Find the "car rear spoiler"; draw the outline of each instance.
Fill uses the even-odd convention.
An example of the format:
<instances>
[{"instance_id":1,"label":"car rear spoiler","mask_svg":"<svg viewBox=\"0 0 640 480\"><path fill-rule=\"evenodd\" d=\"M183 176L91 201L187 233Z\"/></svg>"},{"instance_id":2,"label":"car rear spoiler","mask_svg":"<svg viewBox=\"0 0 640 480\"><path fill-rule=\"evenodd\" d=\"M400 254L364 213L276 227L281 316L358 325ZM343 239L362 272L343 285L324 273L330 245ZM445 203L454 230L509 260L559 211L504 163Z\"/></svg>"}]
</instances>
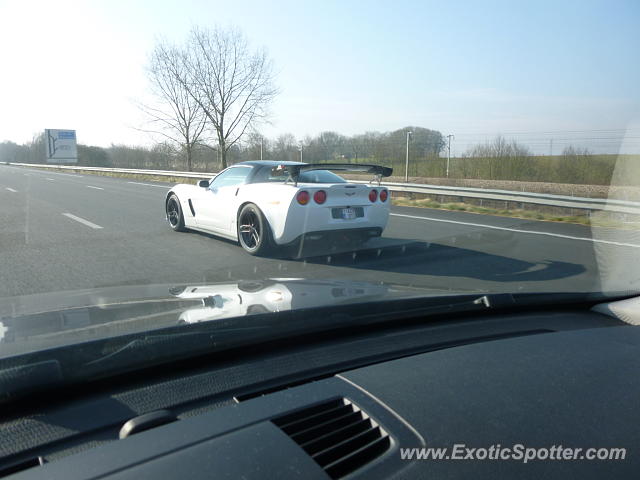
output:
<instances>
[{"instance_id":1,"label":"car rear spoiler","mask_svg":"<svg viewBox=\"0 0 640 480\"><path fill-rule=\"evenodd\" d=\"M309 171L318 170L345 171L359 173L367 173L375 175L372 181L380 182L381 178L391 176L393 169L390 167L366 164L319 163L317 164L281 165L273 167L271 171L273 175L288 175L287 181L292 181L297 184L300 173Z\"/></svg>"}]
</instances>

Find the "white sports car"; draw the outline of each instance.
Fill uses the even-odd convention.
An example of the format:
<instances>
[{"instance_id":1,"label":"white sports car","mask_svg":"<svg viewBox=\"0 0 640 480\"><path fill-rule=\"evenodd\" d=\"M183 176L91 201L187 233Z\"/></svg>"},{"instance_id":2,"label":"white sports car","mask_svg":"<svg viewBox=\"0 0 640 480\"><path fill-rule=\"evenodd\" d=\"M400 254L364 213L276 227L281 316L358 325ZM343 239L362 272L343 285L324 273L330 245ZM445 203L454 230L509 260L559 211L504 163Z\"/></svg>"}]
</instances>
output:
<instances>
[{"instance_id":1,"label":"white sports car","mask_svg":"<svg viewBox=\"0 0 640 480\"><path fill-rule=\"evenodd\" d=\"M165 199L166 217L172 229L176 231L191 229L213 234L237 241L251 255L265 255L278 246L298 245L307 240L315 240L332 236L344 241L364 241L369 238L381 235L388 221L390 200L388 190L380 185L380 178L391 176L392 168L371 165L341 164L306 164L297 162L252 161L236 164L220 172L209 181L201 180L198 185L178 184L169 191ZM369 173L376 177L369 185L350 183L329 170Z\"/></svg>"}]
</instances>

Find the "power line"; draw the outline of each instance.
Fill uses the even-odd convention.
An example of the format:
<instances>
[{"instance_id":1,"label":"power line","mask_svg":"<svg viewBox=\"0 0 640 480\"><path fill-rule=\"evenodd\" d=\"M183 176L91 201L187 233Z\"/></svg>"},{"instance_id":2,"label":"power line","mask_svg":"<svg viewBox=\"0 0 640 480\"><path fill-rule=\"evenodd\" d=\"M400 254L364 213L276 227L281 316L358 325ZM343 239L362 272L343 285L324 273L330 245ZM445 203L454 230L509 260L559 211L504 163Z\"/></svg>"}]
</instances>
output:
<instances>
[{"instance_id":1,"label":"power line","mask_svg":"<svg viewBox=\"0 0 640 480\"><path fill-rule=\"evenodd\" d=\"M552 135L570 133L596 133L615 132L624 133L638 129L595 129L593 130L568 130L546 131L537 131L511 132L507 131L495 132L485 132L465 133L455 134L458 136L485 136L508 135L529 135L533 134Z\"/></svg>"}]
</instances>

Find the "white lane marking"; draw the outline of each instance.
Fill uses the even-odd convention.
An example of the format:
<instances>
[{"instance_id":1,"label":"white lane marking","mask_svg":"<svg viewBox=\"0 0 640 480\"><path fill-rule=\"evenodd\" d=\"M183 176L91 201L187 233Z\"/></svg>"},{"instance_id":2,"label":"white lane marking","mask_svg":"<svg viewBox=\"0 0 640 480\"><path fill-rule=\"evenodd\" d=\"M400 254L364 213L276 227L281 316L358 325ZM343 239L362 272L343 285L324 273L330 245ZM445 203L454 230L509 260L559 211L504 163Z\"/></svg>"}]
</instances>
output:
<instances>
[{"instance_id":1,"label":"white lane marking","mask_svg":"<svg viewBox=\"0 0 640 480\"><path fill-rule=\"evenodd\" d=\"M582 237L578 237L547 232L534 231L519 229L494 226L483 224L450 220L440 219L428 217L417 216L402 214L390 213L391 216L403 217L408 218L439 222L486 228L490 229L537 235L549 236L553 237L597 243L636 248L640 248L640 245L636 244L627 243L596 239Z\"/></svg>"},{"instance_id":2,"label":"white lane marking","mask_svg":"<svg viewBox=\"0 0 640 480\"><path fill-rule=\"evenodd\" d=\"M100 187L93 186L89 185L87 185L87 188L90 188L100 190L104 190L104 188Z\"/></svg>"},{"instance_id":3,"label":"white lane marking","mask_svg":"<svg viewBox=\"0 0 640 480\"><path fill-rule=\"evenodd\" d=\"M61 173L57 173L55 174L60 175L74 177L82 177L82 175L72 174Z\"/></svg>"},{"instance_id":4,"label":"white lane marking","mask_svg":"<svg viewBox=\"0 0 640 480\"><path fill-rule=\"evenodd\" d=\"M85 225L91 228L96 229L102 229L103 227L84 219L76 216L70 213L63 213L61 214L69 218Z\"/></svg>"},{"instance_id":5,"label":"white lane marking","mask_svg":"<svg viewBox=\"0 0 640 480\"><path fill-rule=\"evenodd\" d=\"M11 191L9 192L17 193L17 190L14 189L9 187L6 187L6 190Z\"/></svg>"},{"instance_id":6,"label":"white lane marking","mask_svg":"<svg viewBox=\"0 0 640 480\"><path fill-rule=\"evenodd\" d=\"M46 178L46 180L51 181L55 180L52 178Z\"/></svg>"},{"instance_id":7,"label":"white lane marking","mask_svg":"<svg viewBox=\"0 0 640 480\"><path fill-rule=\"evenodd\" d=\"M167 189L171 188L169 186L159 185L143 183L139 182L134 182L130 181L126 183L145 186L158 187Z\"/></svg>"},{"instance_id":8,"label":"white lane marking","mask_svg":"<svg viewBox=\"0 0 640 480\"><path fill-rule=\"evenodd\" d=\"M63 173L57 172L52 172L50 171L45 173L49 174L58 175L76 177L82 177L82 175L74 174ZM44 172L40 172L40 171L36 173L40 173L44 174ZM32 172L35 173L37 172Z\"/></svg>"}]
</instances>

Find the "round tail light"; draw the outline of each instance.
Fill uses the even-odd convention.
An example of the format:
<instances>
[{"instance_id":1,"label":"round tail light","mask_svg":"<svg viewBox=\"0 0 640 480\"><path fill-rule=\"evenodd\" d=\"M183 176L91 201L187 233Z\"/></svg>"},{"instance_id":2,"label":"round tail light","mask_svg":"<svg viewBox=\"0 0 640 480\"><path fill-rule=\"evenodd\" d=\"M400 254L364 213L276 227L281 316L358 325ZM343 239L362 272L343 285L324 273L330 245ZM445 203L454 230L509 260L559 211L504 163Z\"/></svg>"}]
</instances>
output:
<instances>
[{"instance_id":1,"label":"round tail light","mask_svg":"<svg viewBox=\"0 0 640 480\"><path fill-rule=\"evenodd\" d=\"M309 203L310 197L309 193L306 191L300 191L297 195L297 200L300 205L305 205Z\"/></svg>"},{"instance_id":2,"label":"round tail light","mask_svg":"<svg viewBox=\"0 0 640 480\"><path fill-rule=\"evenodd\" d=\"M377 190L374 189L369 192L369 199L371 202L375 202L377 199L378 195Z\"/></svg>"},{"instance_id":3,"label":"round tail light","mask_svg":"<svg viewBox=\"0 0 640 480\"><path fill-rule=\"evenodd\" d=\"M385 202L387 200L388 196L388 191L386 190L381 190L379 197L381 202Z\"/></svg>"},{"instance_id":4,"label":"round tail light","mask_svg":"<svg viewBox=\"0 0 640 480\"><path fill-rule=\"evenodd\" d=\"M320 190L315 192L313 197L315 202L318 204L322 204L326 201L327 197L327 195L325 191L324 190Z\"/></svg>"}]
</instances>

